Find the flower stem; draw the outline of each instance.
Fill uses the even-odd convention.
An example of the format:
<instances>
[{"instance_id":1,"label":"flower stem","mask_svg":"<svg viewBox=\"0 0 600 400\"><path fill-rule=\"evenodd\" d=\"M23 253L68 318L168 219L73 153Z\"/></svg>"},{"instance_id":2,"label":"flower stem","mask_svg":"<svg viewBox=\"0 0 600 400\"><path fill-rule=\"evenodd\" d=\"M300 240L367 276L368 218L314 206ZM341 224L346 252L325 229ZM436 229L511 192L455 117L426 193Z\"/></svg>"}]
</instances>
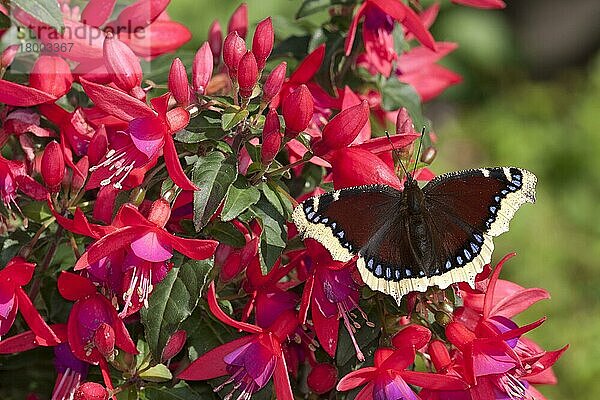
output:
<instances>
[{"instance_id":1,"label":"flower stem","mask_svg":"<svg viewBox=\"0 0 600 400\"><path fill-rule=\"evenodd\" d=\"M45 272L48 268L55 254L64 229L59 225L55 234L51 245L44 259L40 269L33 282L28 294L33 303L39 292L41 280Z\"/></svg>"}]
</instances>

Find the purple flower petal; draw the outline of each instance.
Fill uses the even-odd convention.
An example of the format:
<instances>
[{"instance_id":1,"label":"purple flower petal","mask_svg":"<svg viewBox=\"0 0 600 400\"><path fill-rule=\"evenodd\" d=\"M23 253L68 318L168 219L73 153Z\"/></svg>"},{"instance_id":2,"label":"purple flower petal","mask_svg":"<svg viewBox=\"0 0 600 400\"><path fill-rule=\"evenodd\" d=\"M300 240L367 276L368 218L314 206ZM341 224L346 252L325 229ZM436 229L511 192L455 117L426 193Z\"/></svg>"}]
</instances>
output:
<instances>
[{"instance_id":1,"label":"purple flower petal","mask_svg":"<svg viewBox=\"0 0 600 400\"><path fill-rule=\"evenodd\" d=\"M132 242L131 247L136 256L150 262L160 262L168 260L172 257L172 253L171 249L166 247L160 242L156 233L151 231L150 231Z\"/></svg>"}]
</instances>

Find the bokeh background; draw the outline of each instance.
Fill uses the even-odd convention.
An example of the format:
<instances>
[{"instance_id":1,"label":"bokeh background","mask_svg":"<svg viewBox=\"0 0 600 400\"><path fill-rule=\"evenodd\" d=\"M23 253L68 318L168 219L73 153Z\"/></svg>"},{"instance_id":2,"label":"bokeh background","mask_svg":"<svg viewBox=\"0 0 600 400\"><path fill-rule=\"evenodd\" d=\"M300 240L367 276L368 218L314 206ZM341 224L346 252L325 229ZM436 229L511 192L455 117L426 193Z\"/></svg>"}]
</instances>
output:
<instances>
[{"instance_id":1,"label":"bokeh background","mask_svg":"<svg viewBox=\"0 0 600 400\"><path fill-rule=\"evenodd\" d=\"M439 156L431 168L437 173L463 168L502 165L514 165L531 169L539 178L538 201L535 206L524 206L512 223L510 232L497 239L496 261L508 252L516 251L519 255L508 263L503 275L527 287L543 287L551 292L552 299L538 304L519 318L524 324L546 314L549 320L530 336L546 348L553 349L569 343L571 347L554 368L559 378L559 386L541 388L550 399L600 399L600 205L600 52L600 3L596 0L508 0L508 8L498 11L480 10L451 5L446 0L432 31L437 40L456 41L461 47L444 62L463 76L464 82L425 107L425 114L433 120L433 126L439 138ZM227 0L174 0L169 9L172 18L183 22L193 30L194 38L186 47L193 52L205 39L209 23L217 17L225 28L229 16L240 2ZM297 0L248 0L251 24L269 15L278 16L275 27L286 28L285 18L291 19L301 2Z\"/></svg>"}]
</instances>

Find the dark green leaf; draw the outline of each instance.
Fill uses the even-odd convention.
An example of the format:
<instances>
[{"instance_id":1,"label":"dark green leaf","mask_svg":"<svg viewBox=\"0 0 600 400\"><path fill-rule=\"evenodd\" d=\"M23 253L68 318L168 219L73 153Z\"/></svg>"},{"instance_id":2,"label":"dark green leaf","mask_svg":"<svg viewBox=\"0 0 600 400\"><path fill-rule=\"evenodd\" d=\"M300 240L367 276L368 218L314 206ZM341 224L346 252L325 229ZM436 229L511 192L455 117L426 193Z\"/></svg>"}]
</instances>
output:
<instances>
[{"instance_id":1,"label":"dark green leaf","mask_svg":"<svg viewBox=\"0 0 600 400\"><path fill-rule=\"evenodd\" d=\"M7 29L11 27L11 21L9 17L2 13L0 13L0 29Z\"/></svg>"},{"instance_id":2,"label":"dark green leaf","mask_svg":"<svg viewBox=\"0 0 600 400\"><path fill-rule=\"evenodd\" d=\"M154 359L159 360L168 339L179 327L182 321L186 319L195 309L209 278L213 265L212 260L189 260L182 265L172 269L161 283L157 285L150 298L148 308L141 309L141 319L145 329L145 336Z\"/></svg>"},{"instance_id":3,"label":"dark green leaf","mask_svg":"<svg viewBox=\"0 0 600 400\"><path fill-rule=\"evenodd\" d=\"M201 393L193 389L185 382L181 381L175 387L157 387L149 386L144 389L143 393L148 400L187 400L210 399L215 399L218 397L211 391L209 386L207 386L206 391Z\"/></svg>"},{"instance_id":4,"label":"dark green leaf","mask_svg":"<svg viewBox=\"0 0 600 400\"><path fill-rule=\"evenodd\" d=\"M284 212L284 208L280 201L273 184L271 183L262 182L259 186L260 190L271 204L277 211L277 213L281 215L285 215Z\"/></svg>"},{"instance_id":5,"label":"dark green leaf","mask_svg":"<svg viewBox=\"0 0 600 400\"><path fill-rule=\"evenodd\" d=\"M204 228L203 232L207 235L222 243L232 246L237 247L243 247L246 243L244 235L238 230L234 227L232 223L215 220L210 223Z\"/></svg>"},{"instance_id":6,"label":"dark green leaf","mask_svg":"<svg viewBox=\"0 0 600 400\"><path fill-rule=\"evenodd\" d=\"M249 112L247 109L243 109L225 113L222 116L222 128L224 131L228 131L232 129L244 120L249 116Z\"/></svg>"},{"instance_id":7,"label":"dark green leaf","mask_svg":"<svg viewBox=\"0 0 600 400\"><path fill-rule=\"evenodd\" d=\"M299 19L316 13L327 9L332 6L333 0L305 0L296 14L295 18Z\"/></svg>"},{"instance_id":8,"label":"dark green leaf","mask_svg":"<svg viewBox=\"0 0 600 400\"><path fill-rule=\"evenodd\" d=\"M56 0L13 0L12 3L16 6L20 8L28 14L40 21L51 26L60 31L63 27L63 19L61 11Z\"/></svg>"},{"instance_id":9,"label":"dark green leaf","mask_svg":"<svg viewBox=\"0 0 600 400\"><path fill-rule=\"evenodd\" d=\"M203 113L192 119L186 128L186 132L180 132L176 134L175 139L181 142L188 143L197 143L206 139L218 140L224 137L226 133L222 128L220 114L210 111Z\"/></svg>"},{"instance_id":10,"label":"dark green leaf","mask_svg":"<svg viewBox=\"0 0 600 400\"><path fill-rule=\"evenodd\" d=\"M238 179L234 184L229 187L224 205L221 214L221 220L225 221L229 221L235 218L259 200L260 196L259 190L255 187L248 185L245 179L239 179L243 177L238 177Z\"/></svg>"},{"instance_id":11,"label":"dark green leaf","mask_svg":"<svg viewBox=\"0 0 600 400\"><path fill-rule=\"evenodd\" d=\"M237 164L235 156L226 157L220 152L212 152L206 156L198 159L192 171L192 180L201 190L194 192L194 225L197 231L201 230L208 222L217 210L224 198L230 186L235 180L237 176Z\"/></svg>"},{"instance_id":12,"label":"dark green leaf","mask_svg":"<svg viewBox=\"0 0 600 400\"><path fill-rule=\"evenodd\" d=\"M52 216L52 214L46 202L31 202L22 207L22 211L23 215L32 220L38 222L42 222L46 220Z\"/></svg>"},{"instance_id":13,"label":"dark green leaf","mask_svg":"<svg viewBox=\"0 0 600 400\"><path fill-rule=\"evenodd\" d=\"M261 240L259 249L260 251L261 267L264 274L268 273L280 256L286 246L287 238L286 218L278 210L267 198L263 193L259 201L249 209L260 219L262 227Z\"/></svg>"},{"instance_id":14,"label":"dark green leaf","mask_svg":"<svg viewBox=\"0 0 600 400\"><path fill-rule=\"evenodd\" d=\"M381 90L383 102L382 106L386 110L396 110L402 107L407 109L412 119L415 126L418 127L423 124L421 101L419 96L412 86L401 82L397 78L393 77L386 81Z\"/></svg>"}]
</instances>

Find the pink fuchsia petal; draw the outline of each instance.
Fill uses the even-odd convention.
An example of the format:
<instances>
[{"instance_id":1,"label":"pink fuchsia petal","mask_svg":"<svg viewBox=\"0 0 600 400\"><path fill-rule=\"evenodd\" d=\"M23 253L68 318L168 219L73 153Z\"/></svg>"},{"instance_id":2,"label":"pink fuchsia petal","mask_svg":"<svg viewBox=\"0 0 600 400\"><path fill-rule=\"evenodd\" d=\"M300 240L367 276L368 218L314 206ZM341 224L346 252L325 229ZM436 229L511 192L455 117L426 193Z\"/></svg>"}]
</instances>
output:
<instances>
[{"instance_id":1,"label":"pink fuchsia petal","mask_svg":"<svg viewBox=\"0 0 600 400\"><path fill-rule=\"evenodd\" d=\"M64 59L60 57L48 56L40 56L36 61L30 73L30 87L36 88L57 98L61 97L69 91L73 81L73 77L71 73L70 67Z\"/></svg>"},{"instance_id":2,"label":"pink fuchsia petal","mask_svg":"<svg viewBox=\"0 0 600 400\"><path fill-rule=\"evenodd\" d=\"M189 380L204 380L216 378L228 374L224 360L225 356L255 339L254 335L248 335L212 349L195 360L181 372L176 376L180 379Z\"/></svg>"},{"instance_id":3,"label":"pink fuchsia petal","mask_svg":"<svg viewBox=\"0 0 600 400\"><path fill-rule=\"evenodd\" d=\"M2 279L2 282L6 282L10 281L14 284L18 286L23 286L30 282L34 272L36 263L30 263L26 262L24 258L20 257L14 257L9 261L4 269L0 270L0 279Z\"/></svg>"},{"instance_id":4,"label":"pink fuchsia petal","mask_svg":"<svg viewBox=\"0 0 600 400\"><path fill-rule=\"evenodd\" d=\"M453 3L473 7L487 9L496 9L505 8L506 6L505 2L501 0L452 0Z\"/></svg>"},{"instance_id":5,"label":"pink fuchsia petal","mask_svg":"<svg viewBox=\"0 0 600 400\"><path fill-rule=\"evenodd\" d=\"M0 79L0 103L4 103L12 106L27 107L57 100L55 96L34 88L22 85L6 80Z\"/></svg>"},{"instance_id":6,"label":"pink fuchsia petal","mask_svg":"<svg viewBox=\"0 0 600 400\"><path fill-rule=\"evenodd\" d=\"M147 26L156 20L166 9L170 1L168 0L138 0L121 11L117 18L118 24L122 26L130 26L135 28Z\"/></svg>"},{"instance_id":7,"label":"pink fuchsia petal","mask_svg":"<svg viewBox=\"0 0 600 400\"><path fill-rule=\"evenodd\" d=\"M523 326L518 328L513 329L499 335L498 338L505 341L510 339L517 338L526 333L540 326L546 321L546 317L543 317L532 323Z\"/></svg>"},{"instance_id":8,"label":"pink fuchsia petal","mask_svg":"<svg viewBox=\"0 0 600 400\"><path fill-rule=\"evenodd\" d=\"M168 173L174 183L182 189L185 190L195 191L199 189L185 174L179 161L178 155L172 136L166 135L164 143L163 153Z\"/></svg>"},{"instance_id":9,"label":"pink fuchsia petal","mask_svg":"<svg viewBox=\"0 0 600 400\"><path fill-rule=\"evenodd\" d=\"M128 122L136 118L155 116L155 112L143 102L119 90L112 87L94 83L81 78L80 81L86 93L94 103L94 105L111 115Z\"/></svg>"},{"instance_id":10,"label":"pink fuchsia petal","mask_svg":"<svg viewBox=\"0 0 600 400\"><path fill-rule=\"evenodd\" d=\"M339 322L337 315L326 317L323 313L314 297L313 298L311 313L315 331L319 342L323 348L331 357L335 357L338 342Z\"/></svg>"},{"instance_id":11,"label":"pink fuchsia petal","mask_svg":"<svg viewBox=\"0 0 600 400\"><path fill-rule=\"evenodd\" d=\"M437 42L435 51L429 48L423 46L415 47L399 56L398 65L398 70L401 74L415 72L419 71L422 68L435 63L453 51L459 46L455 43L449 42Z\"/></svg>"},{"instance_id":12,"label":"pink fuchsia petal","mask_svg":"<svg viewBox=\"0 0 600 400\"><path fill-rule=\"evenodd\" d=\"M492 274L489 280L486 295L484 300L483 313L483 317L486 318L490 317L493 304L494 293L495 291L496 285L505 262L516 255L516 253L509 253L503 257L497 265Z\"/></svg>"},{"instance_id":13,"label":"pink fuchsia petal","mask_svg":"<svg viewBox=\"0 0 600 400\"><path fill-rule=\"evenodd\" d=\"M214 281L210 283L207 293L207 297L209 308L213 315L220 321L225 324L249 333L260 333L264 331L260 327L247 323L237 321L233 319L223 312L223 311L219 306L216 297L216 292L215 285Z\"/></svg>"},{"instance_id":14,"label":"pink fuchsia petal","mask_svg":"<svg viewBox=\"0 0 600 400\"><path fill-rule=\"evenodd\" d=\"M429 373L406 370L399 373L402 378L408 383L414 385L424 388L436 390L447 390L451 391L458 390L466 390L469 386L466 382L459 378L447 375Z\"/></svg>"},{"instance_id":15,"label":"pink fuchsia petal","mask_svg":"<svg viewBox=\"0 0 600 400\"><path fill-rule=\"evenodd\" d=\"M89 25L96 27L99 27L105 23L111 15L117 0L91 0L84 8L81 14L81 20L84 24Z\"/></svg>"},{"instance_id":16,"label":"pink fuchsia petal","mask_svg":"<svg viewBox=\"0 0 600 400\"><path fill-rule=\"evenodd\" d=\"M382 358L387 356L383 361L376 361L376 366L381 369L392 369L397 371L401 371L405 369L414 362L416 354L415 348L411 346L405 346L401 348L396 350L395 350L388 356L388 351L391 349L379 349L385 351L379 351L379 356L383 354Z\"/></svg>"},{"instance_id":17,"label":"pink fuchsia petal","mask_svg":"<svg viewBox=\"0 0 600 400\"><path fill-rule=\"evenodd\" d=\"M129 122L129 131L131 139L136 148L150 158L156 155L160 150L167 134L167 127L163 119L157 116L137 118Z\"/></svg>"},{"instance_id":18,"label":"pink fuchsia petal","mask_svg":"<svg viewBox=\"0 0 600 400\"><path fill-rule=\"evenodd\" d=\"M410 32L424 45L433 50L436 50L436 44L434 38L424 25L419 16L410 7L405 5L401 2L397 2L403 5L406 9L406 15L403 21L401 22L408 32Z\"/></svg>"},{"instance_id":19,"label":"pink fuchsia petal","mask_svg":"<svg viewBox=\"0 0 600 400\"><path fill-rule=\"evenodd\" d=\"M476 376L492 375L497 374L502 374L512 369L518 365L517 361L507 353L508 347L503 341L478 341L473 344L473 352L472 357L473 371Z\"/></svg>"},{"instance_id":20,"label":"pink fuchsia petal","mask_svg":"<svg viewBox=\"0 0 600 400\"><path fill-rule=\"evenodd\" d=\"M143 37L134 33L119 33L119 39L124 42L139 56L149 58L155 57L165 53L174 51L180 47L191 39L191 33L187 27L177 22L171 21L157 20L145 28Z\"/></svg>"},{"instance_id":21,"label":"pink fuchsia petal","mask_svg":"<svg viewBox=\"0 0 600 400\"><path fill-rule=\"evenodd\" d=\"M90 246L84 254L79 259L76 263L74 268L76 271L87 268L91 264L96 262L116 251L123 249L140 236L147 232L147 228L135 226L131 226L119 229L102 238Z\"/></svg>"},{"instance_id":22,"label":"pink fuchsia petal","mask_svg":"<svg viewBox=\"0 0 600 400\"><path fill-rule=\"evenodd\" d=\"M310 81L319 69L321 65L325 55L325 44L322 44L314 50L308 55L305 58L298 66L289 78L291 83L301 84Z\"/></svg>"},{"instance_id":23,"label":"pink fuchsia petal","mask_svg":"<svg viewBox=\"0 0 600 400\"><path fill-rule=\"evenodd\" d=\"M411 73L403 74L398 77L399 80L412 86L417 91L423 102L433 99L439 95L450 86L460 83L463 80L461 76L443 67L436 64L432 64L422 69Z\"/></svg>"},{"instance_id":24,"label":"pink fuchsia petal","mask_svg":"<svg viewBox=\"0 0 600 400\"><path fill-rule=\"evenodd\" d=\"M339 150L334 152L331 163L333 168L333 178L335 189L341 188L371 184L386 184L401 189L401 185L399 180L392 169L383 161L373 154L365 150L353 147Z\"/></svg>"},{"instance_id":25,"label":"pink fuchsia petal","mask_svg":"<svg viewBox=\"0 0 600 400\"><path fill-rule=\"evenodd\" d=\"M362 3L356 12L352 20L346 36L344 47L346 56L350 55L356 34L358 24L365 10L368 5L368 1L364 1L366 2Z\"/></svg>"},{"instance_id":26,"label":"pink fuchsia petal","mask_svg":"<svg viewBox=\"0 0 600 400\"><path fill-rule=\"evenodd\" d=\"M377 370L377 368L373 367L365 367L349 373L343 377L341 379L335 388L339 391L347 391L353 389L366 383L371 381L373 377Z\"/></svg>"},{"instance_id":27,"label":"pink fuchsia petal","mask_svg":"<svg viewBox=\"0 0 600 400\"><path fill-rule=\"evenodd\" d=\"M18 287L15 292L17 297L19 310L27 324L36 335L37 336L42 338L46 343L57 344L61 342L54 332L43 319L31 301L31 300L22 288Z\"/></svg>"},{"instance_id":28,"label":"pink fuchsia petal","mask_svg":"<svg viewBox=\"0 0 600 400\"><path fill-rule=\"evenodd\" d=\"M67 18L63 18L64 30L65 34L62 35L54 29L48 27L35 31L39 33L39 39L45 45L57 51L51 52L55 56L60 56L66 59L86 63L92 62L96 63L103 58L103 44L105 35L103 31L92 26L84 24L78 21L74 21Z\"/></svg>"},{"instance_id":29,"label":"pink fuchsia petal","mask_svg":"<svg viewBox=\"0 0 600 400\"><path fill-rule=\"evenodd\" d=\"M549 299L550 295L548 291L540 288L532 288L530 289L525 289L516 293L509 297L506 297L496 303L490 311L490 315L497 315L511 318L527 309L532 305L542 300Z\"/></svg>"},{"instance_id":30,"label":"pink fuchsia petal","mask_svg":"<svg viewBox=\"0 0 600 400\"><path fill-rule=\"evenodd\" d=\"M59 276L57 285L61 296L70 301L75 301L88 296L96 294L97 290L91 281L79 275L64 271Z\"/></svg>"},{"instance_id":31,"label":"pink fuchsia petal","mask_svg":"<svg viewBox=\"0 0 600 400\"><path fill-rule=\"evenodd\" d=\"M294 398L291 387L288 370L285 359L283 354L279 354L276 358L276 363L273 377L275 388L275 394L277 399L288 400L294 400Z\"/></svg>"},{"instance_id":32,"label":"pink fuchsia petal","mask_svg":"<svg viewBox=\"0 0 600 400\"><path fill-rule=\"evenodd\" d=\"M131 248L136 256L147 261L154 262L162 262L172 258L172 253L171 249L165 246L165 244L160 241L156 232L150 231L131 242Z\"/></svg>"},{"instance_id":33,"label":"pink fuchsia petal","mask_svg":"<svg viewBox=\"0 0 600 400\"><path fill-rule=\"evenodd\" d=\"M0 341L0 354L6 354L19 353L25 351L27 351L39 346L52 346L56 345L55 341L51 342L47 342L42 338L38 336L31 330L29 330L8 338L5 338ZM66 324L52 324L50 327L55 334L59 339L61 344L67 340Z\"/></svg>"}]
</instances>

